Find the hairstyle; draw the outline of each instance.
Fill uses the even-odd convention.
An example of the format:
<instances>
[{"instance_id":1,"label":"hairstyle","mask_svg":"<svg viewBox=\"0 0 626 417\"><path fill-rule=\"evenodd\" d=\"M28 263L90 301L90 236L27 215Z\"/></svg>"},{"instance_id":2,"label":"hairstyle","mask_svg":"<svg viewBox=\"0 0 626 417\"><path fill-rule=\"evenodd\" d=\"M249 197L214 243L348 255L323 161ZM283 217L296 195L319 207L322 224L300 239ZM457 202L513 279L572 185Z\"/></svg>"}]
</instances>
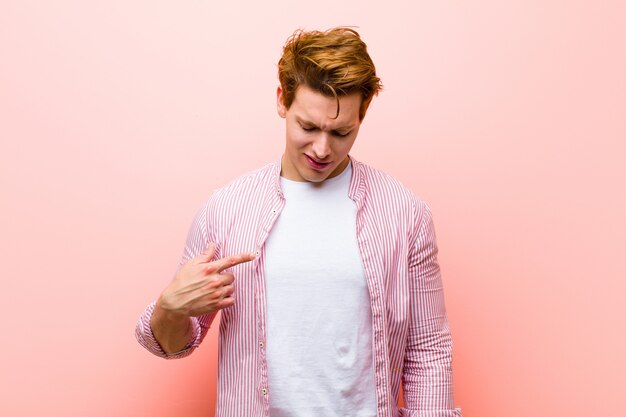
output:
<instances>
[{"instance_id":1,"label":"hairstyle","mask_svg":"<svg viewBox=\"0 0 626 417\"><path fill-rule=\"evenodd\" d=\"M343 27L336 27L323 32L297 30L287 41L283 48L283 53L278 64L278 75L282 90L283 105L287 108L291 107L298 86L304 85L329 97L334 97L337 102L337 114L335 118L339 116L339 97L360 91L362 99L359 114L360 121L364 118L367 109L372 99L382 88L381 80L376 76L375 66L367 51L366 45L355 30Z\"/></svg>"}]
</instances>

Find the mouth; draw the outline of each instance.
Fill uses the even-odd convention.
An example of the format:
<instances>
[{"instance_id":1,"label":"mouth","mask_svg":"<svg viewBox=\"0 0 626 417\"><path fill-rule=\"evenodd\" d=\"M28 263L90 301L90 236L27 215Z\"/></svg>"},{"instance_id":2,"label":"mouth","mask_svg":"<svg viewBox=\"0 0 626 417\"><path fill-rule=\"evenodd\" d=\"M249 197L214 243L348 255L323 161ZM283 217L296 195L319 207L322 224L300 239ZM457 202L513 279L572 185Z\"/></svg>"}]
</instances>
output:
<instances>
[{"instance_id":1,"label":"mouth","mask_svg":"<svg viewBox=\"0 0 626 417\"><path fill-rule=\"evenodd\" d=\"M311 167L317 170L323 170L330 166L331 162L320 162L313 158L308 155L304 154L308 162Z\"/></svg>"}]
</instances>

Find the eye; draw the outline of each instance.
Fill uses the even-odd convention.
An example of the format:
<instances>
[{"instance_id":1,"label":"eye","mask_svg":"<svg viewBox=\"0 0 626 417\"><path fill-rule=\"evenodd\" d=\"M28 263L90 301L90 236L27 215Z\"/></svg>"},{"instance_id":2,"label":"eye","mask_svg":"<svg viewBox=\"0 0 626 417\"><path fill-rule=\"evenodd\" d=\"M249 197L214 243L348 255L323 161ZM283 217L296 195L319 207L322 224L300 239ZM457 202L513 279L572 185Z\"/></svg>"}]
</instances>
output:
<instances>
[{"instance_id":1,"label":"eye","mask_svg":"<svg viewBox=\"0 0 626 417\"><path fill-rule=\"evenodd\" d=\"M300 124L300 126L304 131L309 132L315 131L317 128L313 126L308 126Z\"/></svg>"},{"instance_id":2,"label":"eye","mask_svg":"<svg viewBox=\"0 0 626 417\"><path fill-rule=\"evenodd\" d=\"M345 137L349 135L350 133L351 132L342 133L335 131L333 131L333 135L340 137Z\"/></svg>"}]
</instances>

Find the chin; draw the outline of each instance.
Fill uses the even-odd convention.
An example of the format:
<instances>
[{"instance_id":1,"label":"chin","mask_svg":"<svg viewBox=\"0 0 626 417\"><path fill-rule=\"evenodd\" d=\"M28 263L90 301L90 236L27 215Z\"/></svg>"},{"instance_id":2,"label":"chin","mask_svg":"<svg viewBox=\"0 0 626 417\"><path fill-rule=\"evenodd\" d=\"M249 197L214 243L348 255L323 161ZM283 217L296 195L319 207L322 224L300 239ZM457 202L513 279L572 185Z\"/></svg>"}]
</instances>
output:
<instances>
[{"instance_id":1,"label":"chin","mask_svg":"<svg viewBox=\"0 0 626 417\"><path fill-rule=\"evenodd\" d=\"M301 176L305 181L315 183L319 183L325 181L330 175L330 173L326 174L326 173L321 174L319 173L313 173L305 172L303 176L302 174Z\"/></svg>"},{"instance_id":2,"label":"chin","mask_svg":"<svg viewBox=\"0 0 626 417\"><path fill-rule=\"evenodd\" d=\"M326 180L327 178L328 177L324 177L322 178L309 178L305 179L309 182L314 183L320 183Z\"/></svg>"}]
</instances>

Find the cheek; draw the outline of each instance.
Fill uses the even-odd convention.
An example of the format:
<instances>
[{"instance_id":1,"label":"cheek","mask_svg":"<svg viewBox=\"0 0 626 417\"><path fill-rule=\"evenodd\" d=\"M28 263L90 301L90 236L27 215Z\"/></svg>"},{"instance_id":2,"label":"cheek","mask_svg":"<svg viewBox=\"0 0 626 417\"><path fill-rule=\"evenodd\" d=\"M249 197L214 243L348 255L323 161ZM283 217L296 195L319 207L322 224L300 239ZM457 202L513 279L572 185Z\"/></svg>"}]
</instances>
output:
<instances>
[{"instance_id":1,"label":"cheek","mask_svg":"<svg viewBox=\"0 0 626 417\"><path fill-rule=\"evenodd\" d=\"M348 154L354 143L354 139L350 141L342 142L336 144L334 148L336 154Z\"/></svg>"},{"instance_id":2,"label":"cheek","mask_svg":"<svg viewBox=\"0 0 626 417\"><path fill-rule=\"evenodd\" d=\"M292 148L300 148L305 146L309 142L307 137L306 132L303 132L299 129L290 129L288 132L287 139L288 145Z\"/></svg>"}]
</instances>

